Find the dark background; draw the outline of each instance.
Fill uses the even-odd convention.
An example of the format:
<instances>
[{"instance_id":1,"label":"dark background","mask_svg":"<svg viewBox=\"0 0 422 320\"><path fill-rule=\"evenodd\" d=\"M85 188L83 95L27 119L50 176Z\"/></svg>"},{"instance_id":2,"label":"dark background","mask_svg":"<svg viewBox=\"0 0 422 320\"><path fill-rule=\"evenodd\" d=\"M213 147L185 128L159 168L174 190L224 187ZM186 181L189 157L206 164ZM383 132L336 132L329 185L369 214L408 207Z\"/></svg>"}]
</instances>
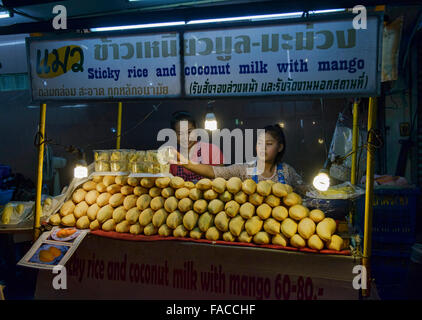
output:
<instances>
[{"instance_id":1,"label":"dark background","mask_svg":"<svg viewBox=\"0 0 422 320\"><path fill-rule=\"evenodd\" d=\"M320 99L298 100L276 97L236 98L215 100L212 105L218 121L219 129L226 128L232 130L237 127L243 129L263 128L265 125L284 122L287 145L284 161L295 167L307 182L311 182L313 177L322 166L326 158L326 146L317 142L319 138L324 139L329 146L338 115L348 104L350 99L324 99L322 108ZM89 163L93 160L92 149L114 149L115 145L113 129L117 128L117 103L94 102L74 104L54 102L47 104L46 127L47 139L51 139L56 143L64 145L74 145L85 149ZM2 102L0 117L0 142L1 148L0 163L11 165L13 171L21 173L36 182L37 151L34 145L34 136L37 131L40 110L37 104L31 103L29 91L2 92L0 96ZM171 114L178 110L187 110L195 117L198 127L203 127L208 100L177 100L154 100L123 103L122 133L129 129L131 131L121 138L121 148L146 149L156 149L163 143L156 140L158 130L170 127ZM65 152L61 146L52 145L53 155L67 158L68 162L66 167L60 170L61 186L67 185L72 177L76 156ZM143 123L132 129L136 125L161 101L159 108ZM232 163L236 159L232 153Z\"/></svg>"}]
</instances>

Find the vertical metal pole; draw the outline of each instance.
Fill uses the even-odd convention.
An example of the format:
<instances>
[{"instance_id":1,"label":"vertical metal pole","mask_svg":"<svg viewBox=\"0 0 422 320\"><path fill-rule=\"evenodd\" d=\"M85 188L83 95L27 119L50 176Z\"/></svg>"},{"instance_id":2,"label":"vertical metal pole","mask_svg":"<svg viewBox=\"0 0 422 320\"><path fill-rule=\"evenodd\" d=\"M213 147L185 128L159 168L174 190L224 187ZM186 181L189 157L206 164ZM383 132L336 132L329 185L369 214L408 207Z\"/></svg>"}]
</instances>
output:
<instances>
[{"instance_id":1,"label":"vertical metal pole","mask_svg":"<svg viewBox=\"0 0 422 320\"><path fill-rule=\"evenodd\" d=\"M46 107L45 102L40 105L39 137L38 158L37 180L36 193L35 211L34 222L34 240L37 240L40 235L40 219L42 212L41 203L42 189L43 167L44 150L45 132Z\"/></svg>"},{"instance_id":2,"label":"vertical metal pole","mask_svg":"<svg viewBox=\"0 0 422 320\"><path fill-rule=\"evenodd\" d=\"M351 184L355 185L356 183L357 174L356 170L357 166L357 159L358 137L359 132L358 123L358 108L359 104L357 99L355 99L353 105L353 122L352 143L352 156L351 177Z\"/></svg>"},{"instance_id":3,"label":"vertical metal pole","mask_svg":"<svg viewBox=\"0 0 422 320\"><path fill-rule=\"evenodd\" d=\"M369 100L368 123L368 131L369 137L367 149L367 157L366 180L365 208L364 227L363 259L362 260L363 266L366 268L368 281L371 277L370 266L370 259L372 247L372 225L373 203L374 168L375 151L372 145L373 141L371 130L375 128L376 110L376 98L371 97ZM367 283L367 289L362 289L362 296L364 297L369 296L370 284L370 280Z\"/></svg>"},{"instance_id":4,"label":"vertical metal pole","mask_svg":"<svg viewBox=\"0 0 422 320\"><path fill-rule=\"evenodd\" d=\"M5 300L5 299L3 291L5 287L6 289L6 286L0 285L0 300Z\"/></svg>"},{"instance_id":5,"label":"vertical metal pole","mask_svg":"<svg viewBox=\"0 0 422 320\"><path fill-rule=\"evenodd\" d=\"M122 102L118 102L118 113L117 130L117 134L116 149L120 149L121 137L121 131L122 113Z\"/></svg>"}]
</instances>

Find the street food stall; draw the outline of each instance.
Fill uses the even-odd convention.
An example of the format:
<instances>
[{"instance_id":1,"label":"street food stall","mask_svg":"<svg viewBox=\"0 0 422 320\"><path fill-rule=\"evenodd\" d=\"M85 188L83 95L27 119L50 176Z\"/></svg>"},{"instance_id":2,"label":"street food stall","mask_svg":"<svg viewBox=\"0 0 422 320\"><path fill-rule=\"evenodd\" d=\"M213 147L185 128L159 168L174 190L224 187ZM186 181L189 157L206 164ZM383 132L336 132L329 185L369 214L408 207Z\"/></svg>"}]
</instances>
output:
<instances>
[{"instance_id":1,"label":"street food stall","mask_svg":"<svg viewBox=\"0 0 422 320\"><path fill-rule=\"evenodd\" d=\"M23 260L50 267L39 271L36 294L38 299L104 299L121 298L178 299L290 299L305 300L328 299L357 299L369 296L370 262L374 163L373 134L376 110L376 98L380 93L380 60L383 14L375 12L368 15L367 29L353 29L352 14L330 14L250 24L235 23L226 28L185 26L162 32L137 32L73 35L27 38L27 48L33 101L40 102L37 197L35 206L34 237L45 242ZM120 150L123 102L141 99L260 97L279 96L333 97L342 96L355 98L354 114L351 184L356 185L358 98L368 98L368 131L364 231L362 247L355 247L346 221L336 221L318 208L307 207L298 193L288 184L232 178L202 179L194 183L170 175L166 165L158 161L160 153L152 150ZM75 169L75 179L47 215L43 215L41 196L42 177L47 103L56 100L83 101L92 100L115 101L118 107L116 150L94 150L94 163L87 168L83 164ZM67 290L58 290L54 284L58 273L51 269L57 264L66 266ZM72 252L72 241L84 231L83 237ZM57 238L60 244L58 251L52 245Z\"/></svg>"}]
</instances>

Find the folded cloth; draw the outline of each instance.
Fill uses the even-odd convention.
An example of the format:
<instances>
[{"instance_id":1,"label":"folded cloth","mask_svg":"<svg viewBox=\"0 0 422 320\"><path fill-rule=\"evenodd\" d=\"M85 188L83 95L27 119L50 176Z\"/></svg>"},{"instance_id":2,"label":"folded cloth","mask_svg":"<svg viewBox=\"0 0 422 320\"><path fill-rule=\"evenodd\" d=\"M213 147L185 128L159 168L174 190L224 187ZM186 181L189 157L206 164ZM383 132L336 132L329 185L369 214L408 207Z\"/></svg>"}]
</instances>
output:
<instances>
[{"instance_id":1,"label":"folded cloth","mask_svg":"<svg viewBox=\"0 0 422 320\"><path fill-rule=\"evenodd\" d=\"M259 245L251 243L234 242L218 241L212 241L205 239L196 239L180 237L165 237L157 235L151 236L140 235L136 235L124 233L120 233L113 231L94 230L90 233L99 236L122 240L137 241L169 241L173 240L195 242L201 243L216 244L239 246L255 247L276 249L281 250L306 252L326 254L347 255L351 255L351 251L346 249L346 250L339 251L324 249L320 251L308 248L302 248L300 249L292 247L277 245L270 244L266 245Z\"/></svg>"},{"instance_id":2,"label":"folded cloth","mask_svg":"<svg viewBox=\"0 0 422 320\"><path fill-rule=\"evenodd\" d=\"M374 185L378 185L399 186L409 186L408 182L407 182L406 178L398 176L384 175L374 175ZM366 181L366 176L363 176L361 180L361 184L365 185Z\"/></svg>"}]
</instances>

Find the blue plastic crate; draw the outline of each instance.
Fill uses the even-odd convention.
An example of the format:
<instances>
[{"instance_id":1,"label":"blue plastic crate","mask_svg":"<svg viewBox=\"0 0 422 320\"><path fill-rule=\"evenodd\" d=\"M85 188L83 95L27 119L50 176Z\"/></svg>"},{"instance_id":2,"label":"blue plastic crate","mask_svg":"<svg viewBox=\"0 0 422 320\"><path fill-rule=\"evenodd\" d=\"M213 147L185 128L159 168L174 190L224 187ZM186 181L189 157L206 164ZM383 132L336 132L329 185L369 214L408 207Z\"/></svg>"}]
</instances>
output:
<instances>
[{"instance_id":1,"label":"blue plastic crate","mask_svg":"<svg viewBox=\"0 0 422 320\"><path fill-rule=\"evenodd\" d=\"M411 257L412 244L407 244L409 243L403 244L404 243L396 244L377 242L372 242L372 253L370 253L374 256L381 257L390 257L405 258L407 259Z\"/></svg>"},{"instance_id":2,"label":"blue plastic crate","mask_svg":"<svg viewBox=\"0 0 422 320\"><path fill-rule=\"evenodd\" d=\"M379 296L382 300L397 299L406 299L407 295L406 290L406 280L408 276L410 262L409 258L401 257L402 258L373 255L371 259L371 276L375 281Z\"/></svg>"},{"instance_id":3,"label":"blue plastic crate","mask_svg":"<svg viewBox=\"0 0 422 320\"><path fill-rule=\"evenodd\" d=\"M12 199L14 191L15 190L12 189L8 190L0 190L0 205L4 205L6 204Z\"/></svg>"},{"instance_id":4,"label":"blue plastic crate","mask_svg":"<svg viewBox=\"0 0 422 320\"><path fill-rule=\"evenodd\" d=\"M384 188L374 188L373 210L372 233L372 239L374 242L389 243L413 243L415 240L415 230L417 206L417 202L420 190L416 188ZM364 227L365 197L360 197L357 202L356 214L354 223L358 233L363 237Z\"/></svg>"},{"instance_id":5,"label":"blue plastic crate","mask_svg":"<svg viewBox=\"0 0 422 320\"><path fill-rule=\"evenodd\" d=\"M0 165L0 180L4 178L6 178L10 176L11 174L11 168L10 166Z\"/></svg>"}]
</instances>

